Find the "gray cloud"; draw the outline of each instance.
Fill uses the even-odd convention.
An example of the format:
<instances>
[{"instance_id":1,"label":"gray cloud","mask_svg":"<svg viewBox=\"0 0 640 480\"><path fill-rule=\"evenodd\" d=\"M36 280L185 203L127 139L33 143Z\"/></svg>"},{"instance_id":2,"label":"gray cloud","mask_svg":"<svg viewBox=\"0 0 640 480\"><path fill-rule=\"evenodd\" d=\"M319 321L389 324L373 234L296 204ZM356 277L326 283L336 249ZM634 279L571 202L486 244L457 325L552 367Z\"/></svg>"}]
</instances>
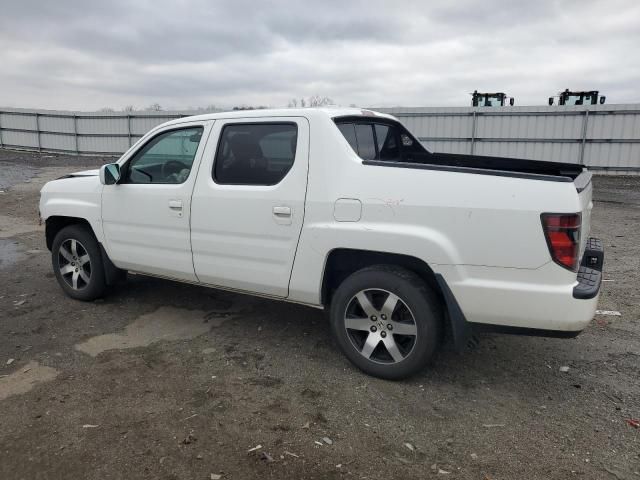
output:
<instances>
[{"instance_id":1,"label":"gray cloud","mask_svg":"<svg viewBox=\"0 0 640 480\"><path fill-rule=\"evenodd\" d=\"M468 105L471 90L492 91L501 90L515 96L518 104L543 105L547 97L565 88L601 90L614 103L639 102L640 65L635 58L640 39L640 4L631 0L514 2L507 0L441 2L435 5L421 1L335 1L310 2L278 1L131 1L89 2L78 0L41 1L24 0L4 3L0 20L0 105L84 110L133 104L141 108L155 102L174 108L214 104L226 107L240 104L285 105L290 98L320 94L332 97L337 103L385 106Z\"/></svg>"}]
</instances>

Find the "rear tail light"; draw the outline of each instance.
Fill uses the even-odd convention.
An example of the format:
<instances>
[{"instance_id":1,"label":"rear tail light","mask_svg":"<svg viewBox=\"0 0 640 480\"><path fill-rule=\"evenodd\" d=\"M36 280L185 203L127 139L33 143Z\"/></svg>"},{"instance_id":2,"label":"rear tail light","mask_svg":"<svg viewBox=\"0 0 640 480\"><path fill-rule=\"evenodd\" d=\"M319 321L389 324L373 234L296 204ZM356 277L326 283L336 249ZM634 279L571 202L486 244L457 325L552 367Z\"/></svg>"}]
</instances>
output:
<instances>
[{"instance_id":1,"label":"rear tail light","mask_svg":"<svg viewBox=\"0 0 640 480\"><path fill-rule=\"evenodd\" d=\"M564 267L571 270L576 271L578 266L579 247L580 243L581 219L581 214L558 214L544 213L541 216L544 233L552 258L555 262Z\"/></svg>"}]
</instances>

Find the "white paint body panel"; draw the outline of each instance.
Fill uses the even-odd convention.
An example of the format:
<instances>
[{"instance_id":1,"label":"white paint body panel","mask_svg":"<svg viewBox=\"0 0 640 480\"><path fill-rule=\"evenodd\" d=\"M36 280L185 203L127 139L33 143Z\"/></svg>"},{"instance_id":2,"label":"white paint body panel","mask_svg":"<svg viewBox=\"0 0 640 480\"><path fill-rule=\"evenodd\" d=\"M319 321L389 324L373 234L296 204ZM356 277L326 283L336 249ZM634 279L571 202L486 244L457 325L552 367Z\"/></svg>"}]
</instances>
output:
<instances>
[{"instance_id":1,"label":"white paint body panel","mask_svg":"<svg viewBox=\"0 0 640 480\"><path fill-rule=\"evenodd\" d=\"M87 218L116 265L150 273L320 306L325 263L332 250L342 248L394 253L417 257L443 276L469 321L510 326L570 331L583 329L593 317L598 299L578 300L571 295L577 275L553 263L542 231L540 213L583 213L582 248L590 230L591 186L579 194L572 183L444 171L421 170L364 165L335 126L333 117L360 114L361 110L289 109L285 110L223 113L176 120L155 128L120 159L121 164L155 132L181 124L206 123L211 130L204 133L189 181L173 190L150 192L156 185L145 185L150 191L129 192L124 185L102 188L96 177L49 182L42 190L41 216L64 215ZM295 121L300 129L295 165L279 184L272 187L217 185L210 177L220 130L227 122L244 121ZM168 199L179 196L185 203L185 217L178 219L168 216L165 204ZM273 207L287 206L292 209L291 225L280 224L272 216ZM126 218L115 221L118 213Z\"/></svg>"},{"instance_id":2,"label":"white paint body panel","mask_svg":"<svg viewBox=\"0 0 640 480\"><path fill-rule=\"evenodd\" d=\"M191 196L196 179L199 165L212 122L184 122L183 127L204 126L202 138L197 150L189 177L183 184L127 184L105 185L102 192L102 222L105 239L105 245L110 258L117 267L157 275L167 276L182 280L197 281L192 260L190 236L190 216ZM173 205L182 205L182 210L176 210Z\"/></svg>"},{"instance_id":3,"label":"white paint body panel","mask_svg":"<svg viewBox=\"0 0 640 480\"><path fill-rule=\"evenodd\" d=\"M247 121L234 119L217 121L213 129L193 195L191 218L193 261L198 279L203 283L281 297L287 297L291 272L303 220L308 166L309 138L309 121L302 117L265 117L252 122L288 122L297 124L298 133L295 160L292 167L282 181L272 186L232 185L219 185L213 180L212 173L218 139L224 126ZM280 210L290 212L289 216L281 217L277 214Z\"/></svg>"},{"instance_id":4,"label":"white paint body panel","mask_svg":"<svg viewBox=\"0 0 640 480\"><path fill-rule=\"evenodd\" d=\"M104 242L101 215L101 196L103 186L100 182L96 171L95 176L82 176L71 178L65 178L48 182L42 187L39 208L42 220L53 216L76 217L87 220L91 226L99 242Z\"/></svg>"}]
</instances>

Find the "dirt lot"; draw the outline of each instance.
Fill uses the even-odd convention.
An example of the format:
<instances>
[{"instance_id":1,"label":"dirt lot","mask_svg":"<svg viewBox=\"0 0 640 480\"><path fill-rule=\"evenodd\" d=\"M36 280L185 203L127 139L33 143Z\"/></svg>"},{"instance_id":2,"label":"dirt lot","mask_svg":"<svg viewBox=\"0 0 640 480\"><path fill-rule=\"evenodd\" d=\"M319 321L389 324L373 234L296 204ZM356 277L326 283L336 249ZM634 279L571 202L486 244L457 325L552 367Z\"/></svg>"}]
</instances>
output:
<instances>
[{"instance_id":1,"label":"dirt lot","mask_svg":"<svg viewBox=\"0 0 640 480\"><path fill-rule=\"evenodd\" d=\"M640 431L625 420L640 417L640 178L604 177L596 179L593 234L603 239L607 250L601 309L621 311L621 316L598 316L581 336L571 340L486 335L475 350L461 355L445 349L433 367L407 382L386 382L356 372L334 347L322 311L143 277L134 277L103 300L84 304L65 297L55 281L37 217L38 189L46 181L66 173L99 165L103 159L42 155L0 151L0 312L0 479L62 479L209 479L216 473L224 479L429 478L493 480L505 479L640 479Z\"/></svg>"}]
</instances>

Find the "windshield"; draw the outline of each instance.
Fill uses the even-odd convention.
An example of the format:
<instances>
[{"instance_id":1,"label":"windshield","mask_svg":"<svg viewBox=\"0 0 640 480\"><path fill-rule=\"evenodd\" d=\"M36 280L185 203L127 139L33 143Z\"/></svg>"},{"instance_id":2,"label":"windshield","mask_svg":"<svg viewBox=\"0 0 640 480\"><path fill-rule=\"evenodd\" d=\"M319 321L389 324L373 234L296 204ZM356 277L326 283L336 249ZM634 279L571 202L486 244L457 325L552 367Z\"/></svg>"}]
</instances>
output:
<instances>
[{"instance_id":1,"label":"windshield","mask_svg":"<svg viewBox=\"0 0 640 480\"><path fill-rule=\"evenodd\" d=\"M478 105L480 106L491 107L502 106L502 101L500 96L490 95L486 96L481 96L478 101Z\"/></svg>"},{"instance_id":2,"label":"windshield","mask_svg":"<svg viewBox=\"0 0 640 480\"><path fill-rule=\"evenodd\" d=\"M588 94L585 95L581 94L580 95L576 94L577 95L569 95L565 97L565 101L564 105L589 105L597 103L595 96L596 95Z\"/></svg>"}]
</instances>

